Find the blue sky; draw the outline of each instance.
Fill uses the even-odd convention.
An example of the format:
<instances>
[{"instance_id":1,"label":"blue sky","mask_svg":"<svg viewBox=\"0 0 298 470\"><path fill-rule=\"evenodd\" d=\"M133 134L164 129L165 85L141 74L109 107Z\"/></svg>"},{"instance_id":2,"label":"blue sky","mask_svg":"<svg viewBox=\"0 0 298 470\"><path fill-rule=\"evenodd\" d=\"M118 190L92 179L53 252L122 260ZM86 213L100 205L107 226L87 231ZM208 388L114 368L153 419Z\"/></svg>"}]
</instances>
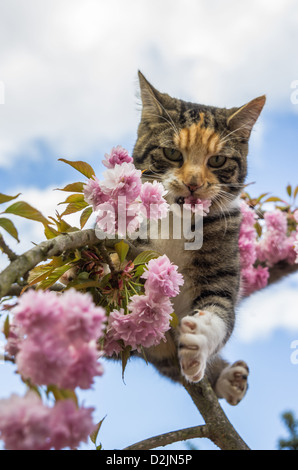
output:
<instances>
[{"instance_id":1,"label":"blue sky","mask_svg":"<svg viewBox=\"0 0 298 470\"><path fill-rule=\"evenodd\" d=\"M266 191L286 198L285 188L288 183L298 185L297 131L298 127L298 105L291 101L291 83L297 79L298 7L296 0L207 1L199 0L140 0L108 0L69 0L48 2L11 0L0 6L0 79L5 89L5 103L0 105L0 192L11 194L22 192L21 198L40 209L46 215L52 214L63 195L53 189L78 179L80 175L57 159L62 157L72 160L82 159L92 164L99 177L103 168L100 162L107 151L119 144L131 151L134 145L139 114L137 102L137 69L141 70L157 88L181 99L221 106L238 106L266 92L267 104L253 132L250 145L248 182L256 182L248 188L254 196ZM256 449L274 449L278 438L286 434L279 415L288 408L298 414L297 390L298 384L298 365L291 363L291 343L298 338L298 274L252 297L240 306L237 327L223 354L232 361L242 358L248 362L251 372L249 392L241 404L236 407L223 405L229 418L249 445ZM97 379L93 390L81 394L85 404L95 406L97 420L107 415L99 437L105 449L120 448L156 434L200 424L202 420L191 401L182 388L159 376L152 368L141 361L130 361L123 384L120 364L105 363L105 375ZM21 245L6 238L19 254L44 238L40 226L14 217L22 237ZM0 365L1 383L0 397L7 397L11 392L22 393L23 388L11 365ZM215 448L205 440L196 442L198 448ZM5 258L0 256L0 269L6 265ZM183 444L176 444L173 448L185 448Z\"/></svg>"}]
</instances>

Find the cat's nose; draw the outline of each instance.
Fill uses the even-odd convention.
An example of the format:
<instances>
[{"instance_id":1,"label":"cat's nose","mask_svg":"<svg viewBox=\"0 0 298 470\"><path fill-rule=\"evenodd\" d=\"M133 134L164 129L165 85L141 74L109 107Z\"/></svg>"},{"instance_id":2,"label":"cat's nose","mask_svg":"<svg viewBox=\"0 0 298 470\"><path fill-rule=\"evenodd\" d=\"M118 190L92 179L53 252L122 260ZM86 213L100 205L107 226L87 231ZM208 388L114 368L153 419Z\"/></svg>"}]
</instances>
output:
<instances>
[{"instance_id":1,"label":"cat's nose","mask_svg":"<svg viewBox=\"0 0 298 470\"><path fill-rule=\"evenodd\" d=\"M195 184L188 184L184 183L187 188L188 188L191 193L195 192L197 190L203 186L201 183L201 185Z\"/></svg>"}]
</instances>

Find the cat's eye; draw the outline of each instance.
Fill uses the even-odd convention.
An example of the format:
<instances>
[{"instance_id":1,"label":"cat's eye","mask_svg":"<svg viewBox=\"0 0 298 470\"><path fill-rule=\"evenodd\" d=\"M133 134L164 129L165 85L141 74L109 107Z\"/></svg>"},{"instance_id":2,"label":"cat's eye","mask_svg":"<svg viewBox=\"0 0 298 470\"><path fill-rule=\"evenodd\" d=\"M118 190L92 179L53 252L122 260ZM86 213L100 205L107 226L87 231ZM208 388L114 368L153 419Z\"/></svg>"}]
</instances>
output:
<instances>
[{"instance_id":1,"label":"cat's eye","mask_svg":"<svg viewBox=\"0 0 298 470\"><path fill-rule=\"evenodd\" d=\"M175 149L169 148L163 148L163 152L166 158L173 161L181 161L183 158L182 153L179 151Z\"/></svg>"},{"instance_id":2,"label":"cat's eye","mask_svg":"<svg viewBox=\"0 0 298 470\"><path fill-rule=\"evenodd\" d=\"M227 159L225 156L217 155L216 156L212 156L208 161L208 165L213 168L218 168L224 165Z\"/></svg>"}]
</instances>

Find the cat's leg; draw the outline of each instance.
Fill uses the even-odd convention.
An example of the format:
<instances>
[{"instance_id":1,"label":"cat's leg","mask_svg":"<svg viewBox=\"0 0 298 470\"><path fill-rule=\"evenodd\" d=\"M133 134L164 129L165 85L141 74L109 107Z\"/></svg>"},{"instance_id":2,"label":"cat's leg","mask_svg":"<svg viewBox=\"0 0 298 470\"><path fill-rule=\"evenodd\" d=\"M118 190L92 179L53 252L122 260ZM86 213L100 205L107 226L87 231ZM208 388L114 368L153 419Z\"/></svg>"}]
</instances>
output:
<instances>
[{"instance_id":1,"label":"cat's leg","mask_svg":"<svg viewBox=\"0 0 298 470\"><path fill-rule=\"evenodd\" d=\"M208 359L218 352L223 345L227 337L227 327L226 323L217 313L210 311L196 309L193 315L189 315L182 318L180 326L180 332L178 340L178 344L179 348L178 353L181 367L181 371L185 378L191 382L199 382L204 376Z\"/></svg>"},{"instance_id":2,"label":"cat's leg","mask_svg":"<svg viewBox=\"0 0 298 470\"><path fill-rule=\"evenodd\" d=\"M243 360L239 360L231 364L230 364L218 355L216 355L209 363L206 370L206 375L210 382L218 398L224 398L231 405L235 406L242 400L246 393L248 388L248 381L249 369L247 365Z\"/></svg>"}]
</instances>

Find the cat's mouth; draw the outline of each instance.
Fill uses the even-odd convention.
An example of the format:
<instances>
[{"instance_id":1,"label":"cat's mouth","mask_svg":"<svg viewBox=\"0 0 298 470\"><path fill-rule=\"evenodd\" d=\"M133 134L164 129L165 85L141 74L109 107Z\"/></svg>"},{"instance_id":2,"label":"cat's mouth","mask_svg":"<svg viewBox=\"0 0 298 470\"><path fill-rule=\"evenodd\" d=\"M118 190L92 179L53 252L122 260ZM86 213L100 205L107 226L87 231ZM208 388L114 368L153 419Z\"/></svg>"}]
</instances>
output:
<instances>
[{"instance_id":1,"label":"cat's mouth","mask_svg":"<svg viewBox=\"0 0 298 470\"><path fill-rule=\"evenodd\" d=\"M208 200L209 201L211 202L211 200L206 198L200 198L190 195L192 196L179 196L175 198L175 203L176 203L181 206L185 204L188 204L195 205L196 203L200 203Z\"/></svg>"}]
</instances>

